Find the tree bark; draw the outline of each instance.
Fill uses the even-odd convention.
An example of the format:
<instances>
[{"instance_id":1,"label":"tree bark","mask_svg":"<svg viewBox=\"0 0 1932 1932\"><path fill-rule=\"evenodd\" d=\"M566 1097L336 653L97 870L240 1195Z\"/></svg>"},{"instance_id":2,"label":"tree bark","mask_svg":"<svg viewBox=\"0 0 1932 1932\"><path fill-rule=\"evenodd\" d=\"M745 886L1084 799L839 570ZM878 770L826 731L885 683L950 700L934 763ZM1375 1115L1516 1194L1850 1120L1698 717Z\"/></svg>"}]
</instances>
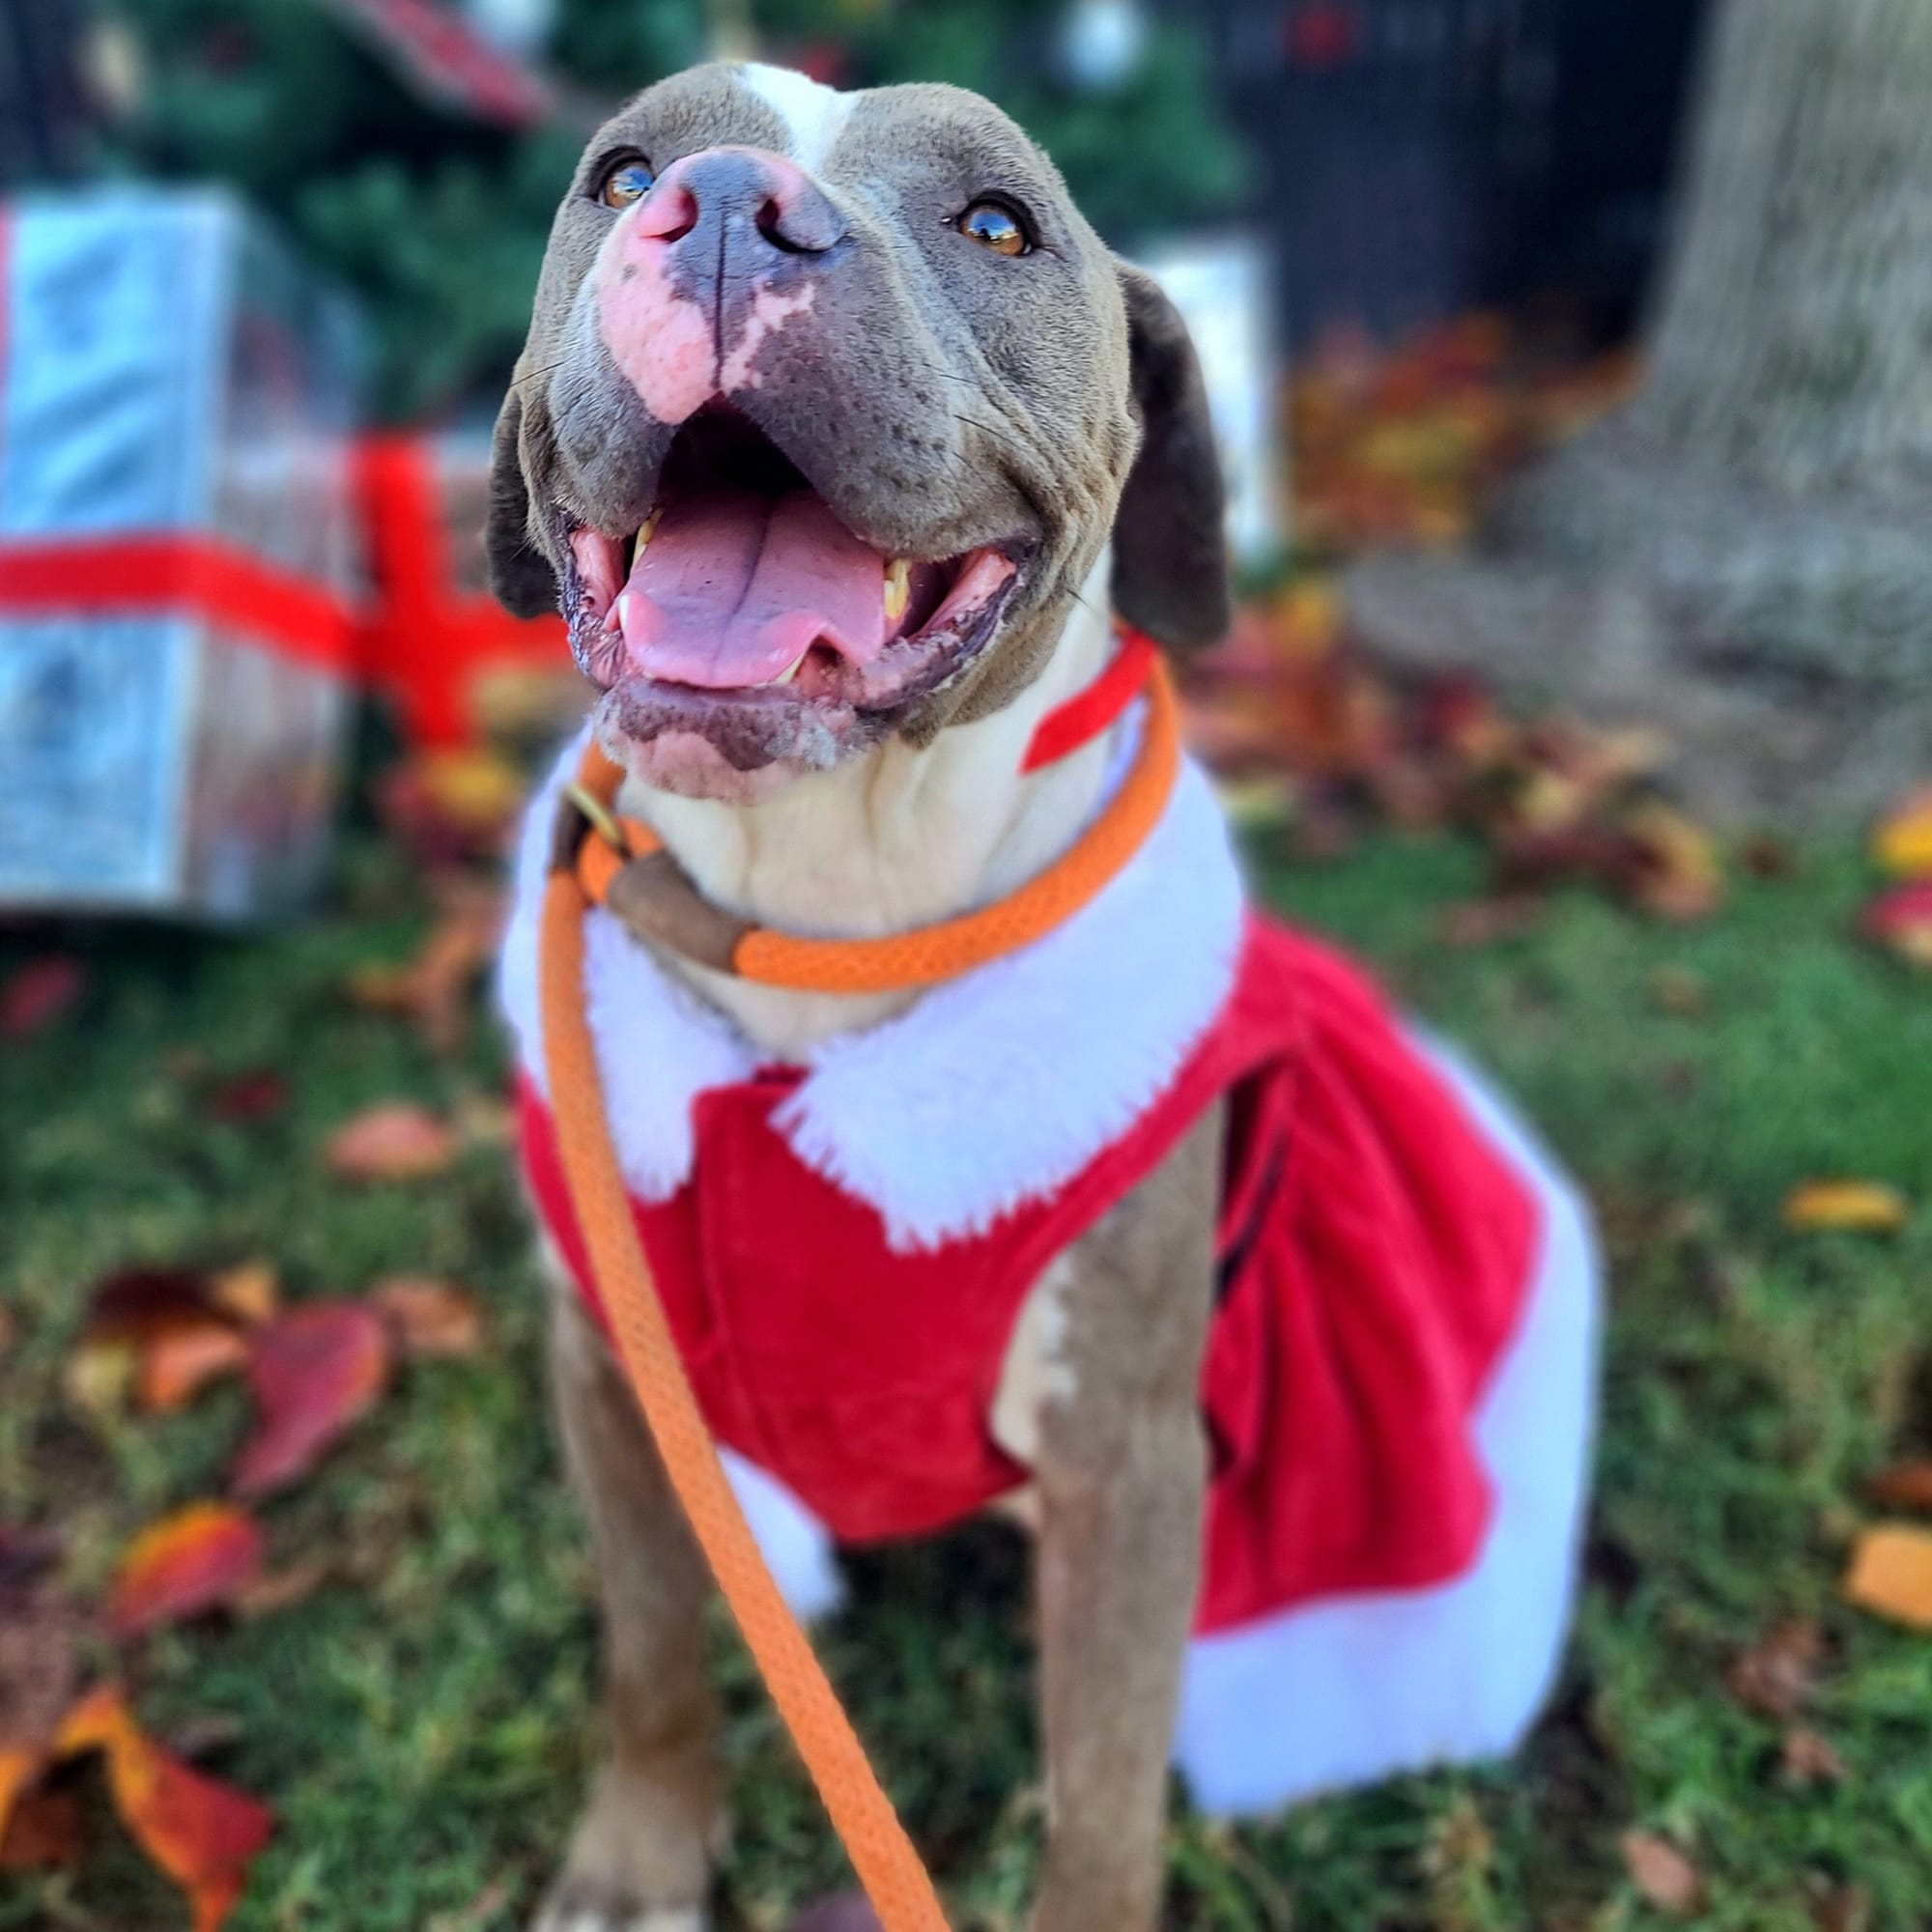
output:
<instances>
[{"instance_id":1,"label":"tree bark","mask_svg":"<svg viewBox=\"0 0 1932 1932\"><path fill-rule=\"evenodd\" d=\"M1534 676L1554 694L1677 727L1688 790L1728 816L1837 816L1864 810L1932 760L1932 5L1925 0L1719 0L1708 38L1702 90L1676 203L1677 221L1646 329L1646 383L1622 412L1543 461L1501 497L1473 562L1368 564L1350 581L1361 628L1400 660L1487 664L1508 682Z\"/></svg>"}]
</instances>

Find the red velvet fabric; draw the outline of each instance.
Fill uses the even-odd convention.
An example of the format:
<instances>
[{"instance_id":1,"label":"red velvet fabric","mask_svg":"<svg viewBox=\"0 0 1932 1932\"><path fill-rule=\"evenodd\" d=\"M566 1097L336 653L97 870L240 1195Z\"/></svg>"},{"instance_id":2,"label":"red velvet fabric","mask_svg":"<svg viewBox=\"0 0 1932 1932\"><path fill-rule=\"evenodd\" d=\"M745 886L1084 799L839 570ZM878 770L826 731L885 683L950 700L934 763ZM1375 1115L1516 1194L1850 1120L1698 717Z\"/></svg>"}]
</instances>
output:
<instances>
[{"instance_id":1,"label":"red velvet fabric","mask_svg":"<svg viewBox=\"0 0 1932 1932\"><path fill-rule=\"evenodd\" d=\"M973 1512L1024 1479L991 1437L987 1421L1014 1321L1040 1269L1151 1171L1217 1097L1230 1105L1218 1303L1202 1375L1202 1410L1215 1455L1197 1630L1208 1634L1331 1594L1439 1584L1470 1565L1489 1523L1492 1492L1473 1438L1474 1412L1523 1307L1539 1244L1538 1208L1529 1188L1412 1044L1366 977L1328 949L1277 923L1250 919L1232 995L1169 1088L1126 1132L1058 1191L934 1252L894 1253L877 1211L802 1164L770 1119L803 1075L780 1068L698 1096L695 1173L668 1202L637 1205L639 1229L699 1399L718 1437L779 1478L842 1541L923 1534ZM520 1098L524 1163L537 1205L594 1310L598 1309L545 1105L527 1083Z\"/></svg>"}]
</instances>

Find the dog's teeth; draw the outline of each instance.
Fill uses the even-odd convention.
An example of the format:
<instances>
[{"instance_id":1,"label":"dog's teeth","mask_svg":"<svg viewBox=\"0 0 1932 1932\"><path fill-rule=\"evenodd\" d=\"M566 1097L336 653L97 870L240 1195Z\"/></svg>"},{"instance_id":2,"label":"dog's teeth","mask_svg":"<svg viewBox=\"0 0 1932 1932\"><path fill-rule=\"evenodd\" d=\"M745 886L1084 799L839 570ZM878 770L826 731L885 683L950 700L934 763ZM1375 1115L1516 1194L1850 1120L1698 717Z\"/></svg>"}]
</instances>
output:
<instances>
[{"instance_id":1,"label":"dog's teeth","mask_svg":"<svg viewBox=\"0 0 1932 1932\"><path fill-rule=\"evenodd\" d=\"M783 672L766 682L767 688L782 687L790 684L795 678L803 663L806 654L802 653Z\"/></svg>"},{"instance_id":2,"label":"dog's teeth","mask_svg":"<svg viewBox=\"0 0 1932 1932\"><path fill-rule=\"evenodd\" d=\"M662 514L661 508L654 508L634 537L628 561L630 567L635 567L636 560L645 549Z\"/></svg>"},{"instance_id":3,"label":"dog's teeth","mask_svg":"<svg viewBox=\"0 0 1932 1932\"><path fill-rule=\"evenodd\" d=\"M910 560L903 557L896 557L889 564L885 578L884 600L884 612L888 622L895 622L904 615L909 599Z\"/></svg>"}]
</instances>

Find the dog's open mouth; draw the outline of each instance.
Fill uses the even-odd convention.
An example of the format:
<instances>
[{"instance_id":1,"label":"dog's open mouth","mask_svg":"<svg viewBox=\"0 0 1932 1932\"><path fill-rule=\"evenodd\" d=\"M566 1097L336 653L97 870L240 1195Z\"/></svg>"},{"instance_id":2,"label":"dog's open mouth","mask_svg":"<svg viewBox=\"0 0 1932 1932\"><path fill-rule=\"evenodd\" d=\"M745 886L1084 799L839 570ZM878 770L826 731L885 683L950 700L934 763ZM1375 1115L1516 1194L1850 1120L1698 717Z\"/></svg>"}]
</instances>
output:
<instances>
[{"instance_id":1,"label":"dog's open mouth","mask_svg":"<svg viewBox=\"0 0 1932 1932\"><path fill-rule=\"evenodd\" d=\"M1019 577L1019 545L990 545L941 559L888 555L849 530L784 454L745 417L724 407L702 411L679 431L664 463L650 518L627 543L584 527L570 532L574 582L566 587L573 647L585 673L617 697L619 728L636 738L676 729L697 731L742 770L783 756L827 763L842 738L938 687L985 643Z\"/></svg>"}]
</instances>

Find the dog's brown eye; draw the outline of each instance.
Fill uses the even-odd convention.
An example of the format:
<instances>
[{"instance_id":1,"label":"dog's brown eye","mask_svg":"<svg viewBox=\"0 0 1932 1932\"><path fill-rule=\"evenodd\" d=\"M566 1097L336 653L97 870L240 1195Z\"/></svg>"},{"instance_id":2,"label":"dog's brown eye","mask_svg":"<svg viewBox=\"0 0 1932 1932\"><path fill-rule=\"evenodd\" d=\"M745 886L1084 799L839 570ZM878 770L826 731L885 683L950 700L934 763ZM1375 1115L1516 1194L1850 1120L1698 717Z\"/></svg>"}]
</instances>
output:
<instances>
[{"instance_id":1,"label":"dog's brown eye","mask_svg":"<svg viewBox=\"0 0 1932 1932\"><path fill-rule=\"evenodd\" d=\"M1017 217L1010 209L996 201L986 200L973 204L958 219L959 231L983 247L1005 256L1019 256L1029 252L1030 244Z\"/></svg>"},{"instance_id":2,"label":"dog's brown eye","mask_svg":"<svg viewBox=\"0 0 1932 1932\"><path fill-rule=\"evenodd\" d=\"M655 176L648 162L641 157L634 156L614 162L607 170L599 186L598 197L607 207L621 210L639 200L654 185Z\"/></svg>"}]
</instances>

